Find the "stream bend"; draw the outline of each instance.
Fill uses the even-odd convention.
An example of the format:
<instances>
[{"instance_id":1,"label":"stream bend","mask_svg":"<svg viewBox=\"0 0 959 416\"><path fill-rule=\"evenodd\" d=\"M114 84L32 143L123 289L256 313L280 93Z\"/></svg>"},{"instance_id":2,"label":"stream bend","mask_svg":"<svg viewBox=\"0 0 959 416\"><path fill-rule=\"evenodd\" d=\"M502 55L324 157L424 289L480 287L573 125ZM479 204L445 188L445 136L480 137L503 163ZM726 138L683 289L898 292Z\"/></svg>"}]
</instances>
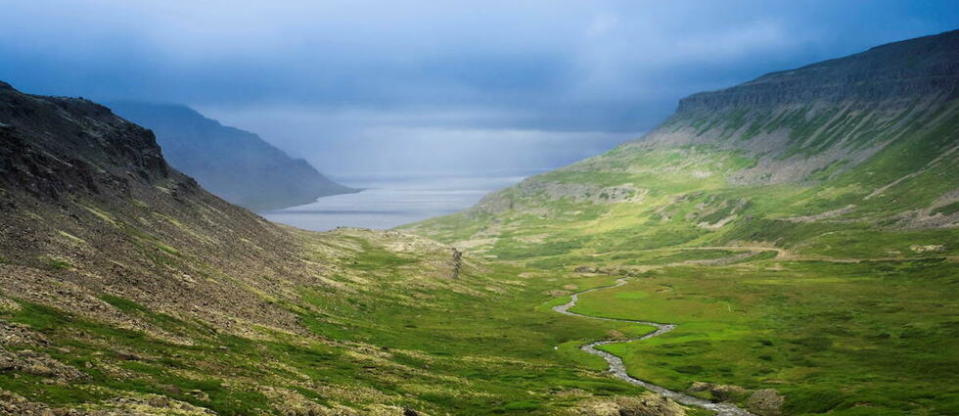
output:
<instances>
[{"instance_id":1,"label":"stream bend","mask_svg":"<svg viewBox=\"0 0 959 416\"><path fill-rule=\"evenodd\" d=\"M582 350L588 353L602 358L609 364L609 370L614 376L631 384L637 385L671 399L683 405L693 406L716 412L717 416L757 416L731 403L717 403L670 389L630 376L627 372L623 360L617 356L596 348L603 345L644 340L659 336L675 329L678 325L637 320L620 319L590 316L570 311L576 304L580 295L595 291L619 287L626 284L626 278L619 278L614 285L599 287L579 292L571 295L571 300L566 304L554 306L553 310L561 314L599 320L625 322L653 326L656 330L640 337L626 340L607 340L595 341L581 346Z\"/></svg>"}]
</instances>

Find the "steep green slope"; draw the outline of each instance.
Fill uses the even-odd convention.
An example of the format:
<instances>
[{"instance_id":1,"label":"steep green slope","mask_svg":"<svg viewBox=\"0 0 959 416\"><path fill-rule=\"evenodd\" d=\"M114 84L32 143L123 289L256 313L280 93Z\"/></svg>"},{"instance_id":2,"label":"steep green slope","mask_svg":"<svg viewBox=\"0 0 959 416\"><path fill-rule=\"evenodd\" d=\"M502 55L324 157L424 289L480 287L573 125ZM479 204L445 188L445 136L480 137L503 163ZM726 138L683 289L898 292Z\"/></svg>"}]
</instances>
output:
<instances>
[{"instance_id":1,"label":"steep green slope","mask_svg":"<svg viewBox=\"0 0 959 416\"><path fill-rule=\"evenodd\" d=\"M627 286L587 294L574 310L587 315L678 323L677 330L647 341L613 344L603 347L623 358L631 375L671 388L746 405L748 390L772 389L786 396L778 410L766 410L763 414L811 415L825 413L840 415L959 414L959 379L951 369L958 367L959 284L959 32L948 33L881 46L859 54L770 75L725 90L698 94L682 100L676 114L645 137L604 154L525 181L489 196L468 211L411 225L406 230L453 244L477 256L549 270L633 276Z\"/></svg>"},{"instance_id":2,"label":"steep green slope","mask_svg":"<svg viewBox=\"0 0 959 416\"><path fill-rule=\"evenodd\" d=\"M119 115L154 131L165 157L172 166L197 179L204 188L232 203L257 211L287 207L309 203L322 196L353 192L357 190L333 182L321 174L305 160L293 159L255 134L223 125L185 106L129 102L114 102L107 105Z\"/></svg>"},{"instance_id":3,"label":"steep green slope","mask_svg":"<svg viewBox=\"0 0 959 416\"><path fill-rule=\"evenodd\" d=\"M566 253L601 254L679 245L772 244L803 255L866 258L919 255L913 246L943 246L939 253L947 256L959 250L950 230L959 224L959 153L959 31L941 35L882 46L857 55L769 75L727 90L698 94L683 100L676 114L644 138L623 145L609 153L527 180L516 186L491 195L467 212L414 225L413 229L447 242L466 241L499 257L548 257L550 250Z\"/></svg>"}]
</instances>

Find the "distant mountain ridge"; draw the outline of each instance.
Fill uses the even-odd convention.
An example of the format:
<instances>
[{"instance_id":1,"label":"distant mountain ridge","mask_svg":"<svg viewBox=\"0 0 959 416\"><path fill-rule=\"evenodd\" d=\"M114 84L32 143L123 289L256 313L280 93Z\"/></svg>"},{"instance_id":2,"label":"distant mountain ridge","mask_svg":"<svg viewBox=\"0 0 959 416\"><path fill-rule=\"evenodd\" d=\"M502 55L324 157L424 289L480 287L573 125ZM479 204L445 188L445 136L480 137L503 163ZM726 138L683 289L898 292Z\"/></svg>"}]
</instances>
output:
<instances>
[{"instance_id":1,"label":"distant mountain ridge","mask_svg":"<svg viewBox=\"0 0 959 416\"><path fill-rule=\"evenodd\" d=\"M947 99L956 98L959 93L959 30L876 46L858 54L811 64L799 68L770 73L748 82L722 90L697 93L680 100L677 115L708 111L716 111L739 108L819 102L845 103L852 102L866 103L889 102L907 103L918 97L940 96Z\"/></svg>"},{"instance_id":2,"label":"distant mountain ridge","mask_svg":"<svg viewBox=\"0 0 959 416\"><path fill-rule=\"evenodd\" d=\"M958 117L954 99L959 98L959 30L878 46L861 53L762 76L754 80L722 90L695 94L681 100L677 112L659 127L642 138L627 145L645 147L688 145L708 145L731 151L738 151L757 158L754 165L734 173L730 179L737 183L752 184L818 181L835 177L856 167L899 139Z\"/></svg>"},{"instance_id":3,"label":"distant mountain ridge","mask_svg":"<svg viewBox=\"0 0 959 416\"><path fill-rule=\"evenodd\" d=\"M357 190L336 183L325 177L305 160L292 158L254 133L223 125L186 106L173 104L158 104L126 101L106 104L119 115L153 130L164 155L172 166L197 179L206 189L230 202L257 211L264 211L309 203L322 196L354 192Z\"/></svg>"}]
</instances>

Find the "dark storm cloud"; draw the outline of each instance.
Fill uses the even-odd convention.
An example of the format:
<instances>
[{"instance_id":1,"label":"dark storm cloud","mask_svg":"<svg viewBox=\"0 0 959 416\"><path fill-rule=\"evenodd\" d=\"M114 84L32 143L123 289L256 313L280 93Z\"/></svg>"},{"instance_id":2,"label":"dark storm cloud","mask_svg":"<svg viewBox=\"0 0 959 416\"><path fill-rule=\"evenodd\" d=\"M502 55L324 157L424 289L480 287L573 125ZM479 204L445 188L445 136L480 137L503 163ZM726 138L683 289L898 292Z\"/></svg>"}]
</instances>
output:
<instances>
[{"instance_id":1,"label":"dark storm cloud","mask_svg":"<svg viewBox=\"0 0 959 416\"><path fill-rule=\"evenodd\" d=\"M419 144L431 136L437 148L448 144L447 136L481 141L499 131L526 131L543 138L553 132L594 133L603 147L651 127L674 109L676 100L695 91L724 87L772 71L855 52L872 45L952 29L959 25L959 10L953 1L702 1L670 2L636 1L346 1L239 1L17 0L6 2L0 21L0 78L26 91L50 94L189 103L233 124L254 129L286 149L329 167L344 161L328 157L329 152L389 131ZM576 155L577 139L559 143Z\"/></svg>"}]
</instances>

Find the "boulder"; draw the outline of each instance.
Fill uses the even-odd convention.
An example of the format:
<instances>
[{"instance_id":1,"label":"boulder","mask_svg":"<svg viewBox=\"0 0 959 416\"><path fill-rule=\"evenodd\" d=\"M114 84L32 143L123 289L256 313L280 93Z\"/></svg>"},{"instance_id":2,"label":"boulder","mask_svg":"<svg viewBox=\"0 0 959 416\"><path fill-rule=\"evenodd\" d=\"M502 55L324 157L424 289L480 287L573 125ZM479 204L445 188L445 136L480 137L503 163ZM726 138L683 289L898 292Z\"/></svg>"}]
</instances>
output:
<instances>
[{"instance_id":1,"label":"boulder","mask_svg":"<svg viewBox=\"0 0 959 416\"><path fill-rule=\"evenodd\" d=\"M770 389L761 389L752 393L746 403L749 410L762 416L778 416L782 414L782 407L786 398L779 394L776 390Z\"/></svg>"},{"instance_id":2,"label":"boulder","mask_svg":"<svg viewBox=\"0 0 959 416\"><path fill-rule=\"evenodd\" d=\"M683 407L672 400L651 392L647 392L637 397L631 397L623 396L610 399L588 401L573 409L570 414L576 416L685 416L686 412Z\"/></svg>"}]
</instances>

